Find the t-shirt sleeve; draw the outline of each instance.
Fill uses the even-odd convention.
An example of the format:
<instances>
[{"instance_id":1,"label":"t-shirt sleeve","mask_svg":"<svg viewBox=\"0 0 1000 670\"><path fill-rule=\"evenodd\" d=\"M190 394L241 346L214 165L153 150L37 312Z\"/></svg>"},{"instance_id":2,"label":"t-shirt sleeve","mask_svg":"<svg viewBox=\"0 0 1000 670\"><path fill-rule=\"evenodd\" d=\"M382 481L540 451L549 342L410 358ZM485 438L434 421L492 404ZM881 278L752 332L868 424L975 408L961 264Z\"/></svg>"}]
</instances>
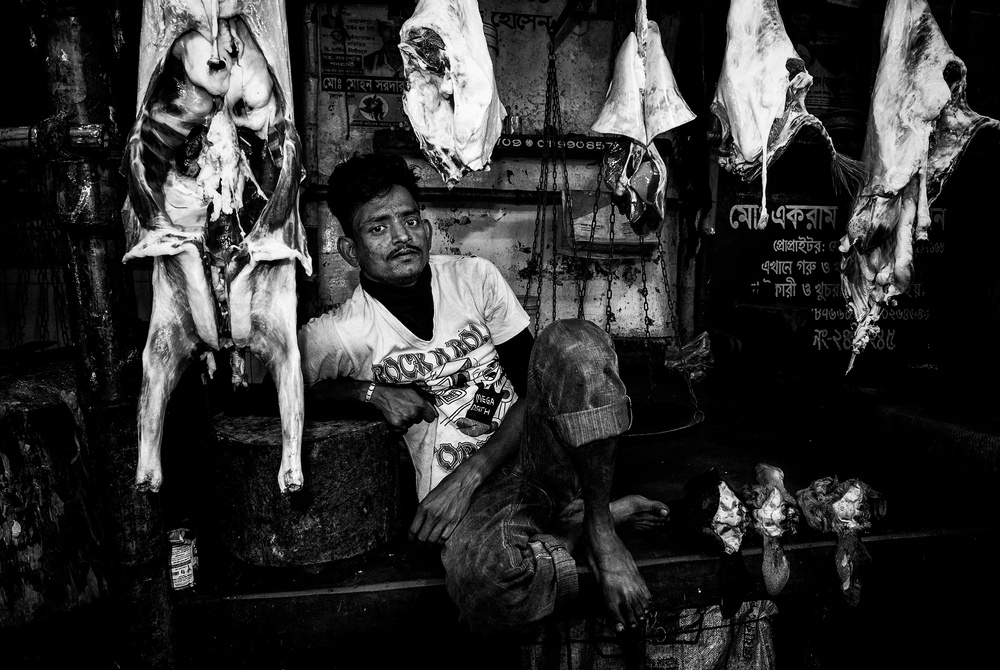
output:
<instances>
[{"instance_id":1,"label":"t-shirt sleeve","mask_svg":"<svg viewBox=\"0 0 1000 670\"><path fill-rule=\"evenodd\" d=\"M490 262L484 259L478 259L485 299L483 309L485 321L489 328L495 344L501 344L514 337L529 325L530 319L506 280L497 268Z\"/></svg>"},{"instance_id":2,"label":"t-shirt sleeve","mask_svg":"<svg viewBox=\"0 0 1000 670\"><path fill-rule=\"evenodd\" d=\"M308 388L322 379L334 379L342 377L357 377L357 368L344 341L341 336L333 315L328 313L311 320L300 329L298 335L298 342L304 386Z\"/></svg>"}]
</instances>

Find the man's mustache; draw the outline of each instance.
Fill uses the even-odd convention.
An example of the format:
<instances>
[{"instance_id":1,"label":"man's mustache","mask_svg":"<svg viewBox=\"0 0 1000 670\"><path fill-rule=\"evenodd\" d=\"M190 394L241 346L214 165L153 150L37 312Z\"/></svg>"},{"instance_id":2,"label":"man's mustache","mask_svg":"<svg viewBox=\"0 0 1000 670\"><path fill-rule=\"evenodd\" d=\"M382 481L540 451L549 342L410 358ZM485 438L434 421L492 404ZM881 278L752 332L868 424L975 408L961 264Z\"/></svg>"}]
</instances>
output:
<instances>
[{"instance_id":1,"label":"man's mustache","mask_svg":"<svg viewBox=\"0 0 1000 670\"><path fill-rule=\"evenodd\" d=\"M391 260L396 257L403 253L411 251L420 254L423 252L420 248L411 245L407 245L399 248L393 251L387 256L387 260Z\"/></svg>"}]
</instances>

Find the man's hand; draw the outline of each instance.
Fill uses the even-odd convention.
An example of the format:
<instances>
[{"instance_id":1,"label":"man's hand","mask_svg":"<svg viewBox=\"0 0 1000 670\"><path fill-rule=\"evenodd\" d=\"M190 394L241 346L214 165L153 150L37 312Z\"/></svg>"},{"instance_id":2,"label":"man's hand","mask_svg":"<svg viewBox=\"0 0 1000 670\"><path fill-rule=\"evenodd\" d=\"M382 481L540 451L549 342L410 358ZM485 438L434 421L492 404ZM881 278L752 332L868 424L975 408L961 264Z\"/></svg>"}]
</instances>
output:
<instances>
[{"instance_id":1,"label":"man's hand","mask_svg":"<svg viewBox=\"0 0 1000 670\"><path fill-rule=\"evenodd\" d=\"M432 396L413 386L393 386L378 384L372 394L371 402L380 410L391 429L397 432L405 432L413 425L421 421L432 422L437 418L437 412Z\"/></svg>"},{"instance_id":2,"label":"man's hand","mask_svg":"<svg viewBox=\"0 0 1000 670\"><path fill-rule=\"evenodd\" d=\"M479 476L467 461L461 467L441 481L419 504L413 521L409 530L409 539L424 542L443 544L449 537L469 509L473 494L479 484Z\"/></svg>"}]
</instances>

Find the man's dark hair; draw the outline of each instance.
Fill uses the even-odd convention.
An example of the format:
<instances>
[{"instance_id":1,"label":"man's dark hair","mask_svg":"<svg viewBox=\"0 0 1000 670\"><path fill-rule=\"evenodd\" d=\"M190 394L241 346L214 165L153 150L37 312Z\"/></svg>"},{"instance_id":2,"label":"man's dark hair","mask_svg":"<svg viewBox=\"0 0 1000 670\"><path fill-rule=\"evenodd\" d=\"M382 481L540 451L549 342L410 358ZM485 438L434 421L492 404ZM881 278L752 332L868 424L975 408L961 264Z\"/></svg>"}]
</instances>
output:
<instances>
[{"instance_id":1,"label":"man's dark hair","mask_svg":"<svg viewBox=\"0 0 1000 670\"><path fill-rule=\"evenodd\" d=\"M353 240L355 236L352 222L353 216L359 207L376 197L386 195L395 184L407 189L414 200L419 202L419 194L418 177L401 156L368 154L353 157L337 165L331 174L328 181L327 202L331 211L340 222L344 235Z\"/></svg>"}]
</instances>

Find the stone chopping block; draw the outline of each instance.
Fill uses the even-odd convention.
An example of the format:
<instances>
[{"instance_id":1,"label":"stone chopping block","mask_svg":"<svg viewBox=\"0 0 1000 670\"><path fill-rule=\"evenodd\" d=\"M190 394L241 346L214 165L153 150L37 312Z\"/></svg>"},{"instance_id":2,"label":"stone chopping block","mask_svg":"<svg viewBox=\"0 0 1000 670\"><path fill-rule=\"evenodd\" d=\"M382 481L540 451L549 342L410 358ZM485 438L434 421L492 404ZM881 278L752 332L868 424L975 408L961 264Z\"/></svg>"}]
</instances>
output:
<instances>
[{"instance_id":1,"label":"stone chopping block","mask_svg":"<svg viewBox=\"0 0 1000 670\"><path fill-rule=\"evenodd\" d=\"M307 567L364 555L387 544L400 528L399 483L399 459L402 447L400 437L391 434L383 421L343 419L306 422L303 429L302 454L305 487L296 493L281 495L275 475L281 455L281 425L278 417L224 417L216 421L214 430L223 472L219 478L221 539L235 556L252 565L272 567Z\"/></svg>"}]
</instances>

